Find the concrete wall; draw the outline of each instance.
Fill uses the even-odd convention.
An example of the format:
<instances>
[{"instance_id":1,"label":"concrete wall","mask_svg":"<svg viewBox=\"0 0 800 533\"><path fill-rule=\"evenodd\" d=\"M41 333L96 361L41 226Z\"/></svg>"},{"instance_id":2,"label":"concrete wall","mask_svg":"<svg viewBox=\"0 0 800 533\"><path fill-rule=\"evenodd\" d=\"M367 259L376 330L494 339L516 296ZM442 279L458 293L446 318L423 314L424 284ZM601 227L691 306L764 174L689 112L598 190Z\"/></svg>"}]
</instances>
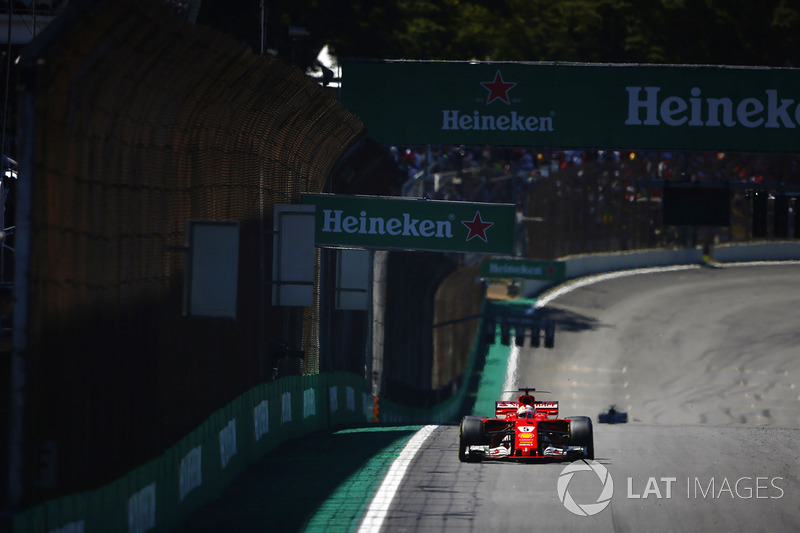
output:
<instances>
[{"instance_id":1,"label":"concrete wall","mask_svg":"<svg viewBox=\"0 0 800 533\"><path fill-rule=\"evenodd\" d=\"M688 264L698 264L704 261L702 247L681 249L658 249L642 251L568 256L560 259L566 263L566 280L600 273L639 268ZM782 241L780 242L763 242L721 245L714 248L709 259L721 263L728 263L758 261L775 261L800 260L800 241ZM527 297L533 297L552 286L553 282L530 280L522 283L522 294Z\"/></svg>"}]
</instances>

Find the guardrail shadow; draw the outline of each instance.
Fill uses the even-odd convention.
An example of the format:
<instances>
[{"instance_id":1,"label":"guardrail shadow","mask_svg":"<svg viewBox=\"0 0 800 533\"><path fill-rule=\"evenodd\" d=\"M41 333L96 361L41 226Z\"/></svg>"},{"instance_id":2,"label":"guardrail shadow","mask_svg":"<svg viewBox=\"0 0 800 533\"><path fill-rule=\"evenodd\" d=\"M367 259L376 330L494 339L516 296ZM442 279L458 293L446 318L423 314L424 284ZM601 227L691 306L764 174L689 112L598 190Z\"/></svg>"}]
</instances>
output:
<instances>
[{"instance_id":1,"label":"guardrail shadow","mask_svg":"<svg viewBox=\"0 0 800 533\"><path fill-rule=\"evenodd\" d=\"M173 531L177 533L218 533L222 531L277 531L288 532L315 529L322 531L345 531L354 530L371 498L392 462L400 452L407 439L418 430L419 426L373 426L331 430L315 433L283 444L251 465L224 490L221 497L209 503L182 521Z\"/></svg>"}]
</instances>

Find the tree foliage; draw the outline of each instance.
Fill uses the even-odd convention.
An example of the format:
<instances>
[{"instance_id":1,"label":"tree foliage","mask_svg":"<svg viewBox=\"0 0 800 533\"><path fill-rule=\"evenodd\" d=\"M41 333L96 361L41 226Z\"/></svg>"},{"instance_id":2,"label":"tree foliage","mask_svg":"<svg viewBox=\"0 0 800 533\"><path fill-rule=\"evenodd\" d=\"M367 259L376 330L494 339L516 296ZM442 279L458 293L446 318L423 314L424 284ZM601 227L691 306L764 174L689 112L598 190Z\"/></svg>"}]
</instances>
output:
<instances>
[{"instance_id":1,"label":"tree foliage","mask_svg":"<svg viewBox=\"0 0 800 533\"><path fill-rule=\"evenodd\" d=\"M547 61L702 64L800 67L800 0L575 0L388 0L378 3L366 0L264 0L266 46L286 61L302 67L312 64L320 48L327 43L338 57L357 58L434 60ZM220 27L259 49L261 37L260 0L204 0L199 22ZM287 34L290 26L305 27L309 36L295 39Z\"/></svg>"}]
</instances>

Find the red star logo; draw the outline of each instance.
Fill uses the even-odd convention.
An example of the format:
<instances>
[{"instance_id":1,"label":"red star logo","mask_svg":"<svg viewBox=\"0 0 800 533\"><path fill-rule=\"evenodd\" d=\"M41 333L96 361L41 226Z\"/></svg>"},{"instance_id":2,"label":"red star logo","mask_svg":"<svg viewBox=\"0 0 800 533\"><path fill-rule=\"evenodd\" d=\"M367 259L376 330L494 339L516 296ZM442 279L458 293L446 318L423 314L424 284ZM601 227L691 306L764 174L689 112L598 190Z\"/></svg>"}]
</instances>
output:
<instances>
[{"instance_id":1,"label":"red star logo","mask_svg":"<svg viewBox=\"0 0 800 533\"><path fill-rule=\"evenodd\" d=\"M507 93L511 89L515 87L518 83L508 83L504 81L499 70L497 71L493 82L481 82L481 85L488 90L490 94L487 98L487 105L492 103L494 100L499 99L508 104L510 104L510 100Z\"/></svg>"},{"instance_id":2,"label":"red star logo","mask_svg":"<svg viewBox=\"0 0 800 533\"><path fill-rule=\"evenodd\" d=\"M461 221L469 230L469 233L465 241L470 241L472 238L477 237L487 243L487 238L485 233L488 228L495 224L491 222L483 222L480 215L479 211L476 211L475 218L471 221Z\"/></svg>"}]
</instances>

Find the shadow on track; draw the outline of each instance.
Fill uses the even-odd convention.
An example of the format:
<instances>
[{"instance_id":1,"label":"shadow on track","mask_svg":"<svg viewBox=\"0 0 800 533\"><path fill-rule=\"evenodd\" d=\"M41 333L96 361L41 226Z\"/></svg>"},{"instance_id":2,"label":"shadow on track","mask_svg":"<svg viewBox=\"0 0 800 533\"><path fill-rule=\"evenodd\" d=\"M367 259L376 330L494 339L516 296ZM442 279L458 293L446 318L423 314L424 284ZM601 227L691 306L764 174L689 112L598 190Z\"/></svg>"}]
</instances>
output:
<instances>
[{"instance_id":1,"label":"shadow on track","mask_svg":"<svg viewBox=\"0 0 800 533\"><path fill-rule=\"evenodd\" d=\"M357 523L370 499L391 463L397 456L406 440L418 430L420 426L402 426L394 427L376 426L365 428L339 429L312 434L280 446L252 465L229 485L218 499L203 507L180 523L173 531L178 533L229 532L302 531L327 501L334 497L344 484L348 493L340 496L344 503L335 505L335 517L329 518L340 523Z\"/></svg>"}]
</instances>

